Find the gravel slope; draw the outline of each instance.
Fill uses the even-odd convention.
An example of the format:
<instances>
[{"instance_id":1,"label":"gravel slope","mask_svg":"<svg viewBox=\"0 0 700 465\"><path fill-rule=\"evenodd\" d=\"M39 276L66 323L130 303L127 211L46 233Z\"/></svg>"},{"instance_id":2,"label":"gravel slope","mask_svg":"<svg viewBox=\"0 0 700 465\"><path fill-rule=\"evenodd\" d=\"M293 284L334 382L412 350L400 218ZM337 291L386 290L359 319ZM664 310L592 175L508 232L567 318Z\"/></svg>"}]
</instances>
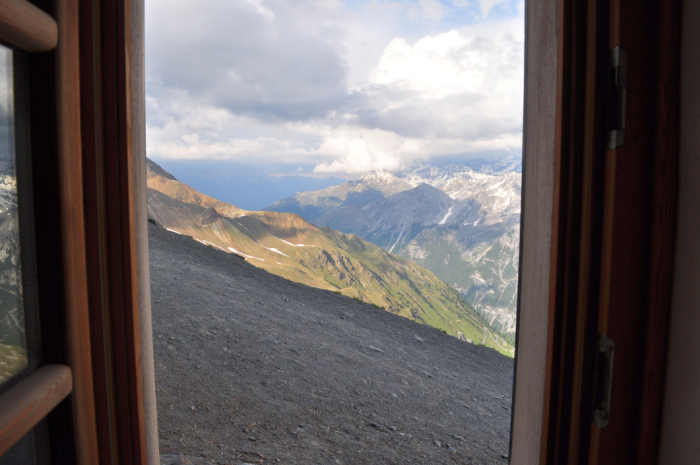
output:
<instances>
[{"instance_id":1,"label":"gravel slope","mask_svg":"<svg viewBox=\"0 0 700 465\"><path fill-rule=\"evenodd\" d=\"M252 463L315 464L451 464L456 463L505 464L508 451L513 360L492 350L462 342L438 331L343 296L291 282L246 263L243 259L201 244L189 238L149 225L152 303L161 454L182 453L193 463L229 464Z\"/></svg>"}]
</instances>

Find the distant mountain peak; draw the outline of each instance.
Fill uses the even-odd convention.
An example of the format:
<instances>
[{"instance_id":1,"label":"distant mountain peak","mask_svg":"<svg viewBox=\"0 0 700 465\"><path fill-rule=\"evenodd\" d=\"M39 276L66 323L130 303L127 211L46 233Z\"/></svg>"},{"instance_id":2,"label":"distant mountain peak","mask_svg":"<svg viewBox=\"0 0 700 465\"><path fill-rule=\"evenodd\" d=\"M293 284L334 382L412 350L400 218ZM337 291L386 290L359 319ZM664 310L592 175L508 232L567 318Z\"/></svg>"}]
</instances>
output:
<instances>
[{"instance_id":1,"label":"distant mountain peak","mask_svg":"<svg viewBox=\"0 0 700 465\"><path fill-rule=\"evenodd\" d=\"M173 175L168 172L159 165L152 160L146 157L147 173L147 177L152 177L157 175L170 180L177 180Z\"/></svg>"},{"instance_id":2,"label":"distant mountain peak","mask_svg":"<svg viewBox=\"0 0 700 465\"><path fill-rule=\"evenodd\" d=\"M287 279L366 301L413 320L438 327L455 336L463 334L473 340L485 340L491 338L490 346L507 354L512 354L512 347L500 337L492 338L493 330L459 293L426 269L399 256L392 256L382 248L353 235L313 225L294 214L270 211L258 212L246 211L212 198L176 180L167 178L149 163L148 188L148 214L168 230L191 237L196 241L212 248L242 256L252 264ZM437 204L451 204L452 200L436 189ZM427 209L430 217L434 212L448 209L438 206ZM366 188L362 191L377 196L375 189ZM340 186L338 194L349 186ZM345 193L356 194L360 193L355 190ZM408 202L415 206L420 202Z\"/></svg>"},{"instance_id":3,"label":"distant mountain peak","mask_svg":"<svg viewBox=\"0 0 700 465\"><path fill-rule=\"evenodd\" d=\"M202 219L202 221L214 222L217 218L212 217L213 213L231 217L236 217L247 212L239 207L218 200L196 191L189 186L181 182L157 164L148 158L146 158L147 174L147 184L148 188L158 191L176 200L192 204L198 204L207 208L212 207L214 211L209 213L207 217Z\"/></svg>"},{"instance_id":4,"label":"distant mountain peak","mask_svg":"<svg viewBox=\"0 0 700 465\"><path fill-rule=\"evenodd\" d=\"M378 169L367 173L361 176L360 180L365 182L370 181L376 181L383 182L387 184L394 182L399 181L398 177L391 173L382 169Z\"/></svg>"}]
</instances>

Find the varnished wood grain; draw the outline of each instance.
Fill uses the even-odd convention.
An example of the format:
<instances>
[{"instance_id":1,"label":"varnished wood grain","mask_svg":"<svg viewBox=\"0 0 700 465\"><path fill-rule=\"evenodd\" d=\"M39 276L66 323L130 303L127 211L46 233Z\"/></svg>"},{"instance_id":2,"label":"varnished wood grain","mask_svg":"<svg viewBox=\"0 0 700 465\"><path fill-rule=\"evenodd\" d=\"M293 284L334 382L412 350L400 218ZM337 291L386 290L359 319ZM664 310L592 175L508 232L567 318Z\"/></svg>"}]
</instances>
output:
<instances>
[{"instance_id":1,"label":"varnished wood grain","mask_svg":"<svg viewBox=\"0 0 700 465\"><path fill-rule=\"evenodd\" d=\"M610 192L606 208L610 217L608 240L608 276L603 276L606 292L601 299L601 329L616 342L612 391L612 414L609 426L601 430L594 430L599 444L597 450L591 450L590 464L604 465L624 463L655 464L658 458L669 318L673 274L678 164L679 59L681 2L677 0L641 2L620 0L611 5L617 22L610 22L610 35L629 55L627 101L627 125L625 143L612 153Z\"/></svg>"},{"instance_id":2,"label":"varnished wood grain","mask_svg":"<svg viewBox=\"0 0 700 465\"><path fill-rule=\"evenodd\" d=\"M596 324L596 307L599 283L604 167L607 54L607 11L595 0L584 2L561 0L558 4L558 35L559 43L556 136L551 266L547 369L541 460L542 464L577 463L585 459L590 437L588 433L593 391L593 366L595 358Z\"/></svg>"},{"instance_id":3,"label":"varnished wood grain","mask_svg":"<svg viewBox=\"0 0 700 465\"><path fill-rule=\"evenodd\" d=\"M56 7L56 14L59 27L59 38L57 52L57 95L59 168L61 203L61 222L63 245L66 321L70 365L73 372L74 387L73 394L73 420L75 429L77 460L80 465L90 465L99 463L98 456L93 384L87 282L85 231L83 201L80 119L79 27L78 2L70 0L58 0Z\"/></svg>"},{"instance_id":4,"label":"varnished wood grain","mask_svg":"<svg viewBox=\"0 0 700 465\"><path fill-rule=\"evenodd\" d=\"M648 310L642 396L638 443L638 465L658 464L666 377L667 355L674 276L679 176L680 110L680 57L682 5L680 0L668 0L660 3L659 20L658 68L659 80L656 86L657 108L655 123L656 133L655 155L653 161L653 185L651 207L652 219Z\"/></svg>"},{"instance_id":5,"label":"varnished wood grain","mask_svg":"<svg viewBox=\"0 0 700 465\"><path fill-rule=\"evenodd\" d=\"M4 42L29 52L42 52L52 50L57 46L58 36L58 26L52 17L26 0L0 0L0 41Z\"/></svg>"},{"instance_id":6,"label":"varnished wood grain","mask_svg":"<svg viewBox=\"0 0 700 465\"><path fill-rule=\"evenodd\" d=\"M113 356L115 372L115 396L122 407L118 413L118 419L122 464L146 464L146 459L141 358L141 346L136 251L135 208L133 194L133 158L131 90L130 2L120 0L115 2L103 1L102 25L104 50L110 52L103 54L103 67L104 91L103 95L104 115L103 128L104 140L113 142L104 146L103 153L105 202L103 206L108 223L106 256L110 275L106 276L110 290L110 303L112 323Z\"/></svg>"},{"instance_id":7,"label":"varnished wood grain","mask_svg":"<svg viewBox=\"0 0 700 465\"><path fill-rule=\"evenodd\" d=\"M136 240L132 127L130 1L101 0L82 7L81 49L83 172L83 182L85 202L86 241L89 252L88 271L92 340L106 350L94 354L95 400L97 404L100 460L105 464L126 465L147 463L142 374L140 312L138 288L138 262L136 258Z\"/></svg>"},{"instance_id":8,"label":"varnished wood grain","mask_svg":"<svg viewBox=\"0 0 700 465\"><path fill-rule=\"evenodd\" d=\"M133 171L131 175L134 183L131 191L135 207L134 215L136 242L136 265L138 276L138 309L140 314L141 362L143 393L144 424L147 455L147 463L159 463L159 443L156 406L156 390L154 368L151 311L148 241L146 167L146 112L145 97L146 93L145 82L145 39L144 4L143 0L130 0L131 11L127 18L131 23L129 36L131 72L130 77L132 107L129 113L133 119L132 123Z\"/></svg>"},{"instance_id":9,"label":"varnished wood grain","mask_svg":"<svg viewBox=\"0 0 700 465\"><path fill-rule=\"evenodd\" d=\"M8 391L0 399L0 456L4 454L22 437L28 432L72 391L72 378L70 368L64 365L47 365L42 367Z\"/></svg>"}]
</instances>

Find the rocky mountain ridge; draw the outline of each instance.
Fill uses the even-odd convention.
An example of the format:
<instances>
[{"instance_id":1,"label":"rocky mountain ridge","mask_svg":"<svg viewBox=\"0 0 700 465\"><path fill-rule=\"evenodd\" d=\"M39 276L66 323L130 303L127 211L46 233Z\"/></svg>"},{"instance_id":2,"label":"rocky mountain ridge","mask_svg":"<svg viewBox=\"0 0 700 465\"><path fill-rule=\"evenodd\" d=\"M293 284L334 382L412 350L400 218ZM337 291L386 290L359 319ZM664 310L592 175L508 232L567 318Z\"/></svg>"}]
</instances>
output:
<instances>
[{"instance_id":1,"label":"rocky mountain ridge","mask_svg":"<svg viewBox=\"0 0 700 465\"><path fill-rule=\"evenodd\" d=\"M253 266L247 261L150 224L149 241L154 353L160 451L178 462L204 465L278 463L289 465L334 464L456 464L502 465L508 462L510 416L512 405L513 360L485 347L466 344L439 331L341 295L286 280Z\"/></svg>"},{"instance_id":2,"label":"rocky mountain ridge","mask_svg":"<svg viewBox=\"0 0 700 465\"><path fill-rule=\"evenodd\" d=\"M371 172L354 181L320 191L304 192L278 202L267 208L282 212L288 207L303 216L312 204L315 213L306 219L316 224L358 235L390 251L425 266L464 295L490 323L503 332L514 334L516 313L521 186L521 160L514 158L498 160L477 160L467 164L444 167L421 166L394 174L383 172ZM382 184L398 186L403 182L409 188L393 193L377 189ZM356 194L370 190L364 180L373 180L375 196Z\"/></svg>"},{"instance_id":3,"label":"rocky mountain ridge","mask_svg":"<svg viewBox=\"0 0 700 465\"><path fill-rule=\"evenodd\" d=\"M460 294L424 268L406 259L389 253L383 249L354 235L312 225L296 214L271 212L249 212L219 201L196 191L178 181L153 162L148 159L148 211L153 220L172 231L190 236L203 244L245 257L251 264L288 279L322 289L330 290L374 304L389 311L443 330L455 336L490 346L512 355L512 345L500 337L474 310Z\"/></svg>"}]
</instances>

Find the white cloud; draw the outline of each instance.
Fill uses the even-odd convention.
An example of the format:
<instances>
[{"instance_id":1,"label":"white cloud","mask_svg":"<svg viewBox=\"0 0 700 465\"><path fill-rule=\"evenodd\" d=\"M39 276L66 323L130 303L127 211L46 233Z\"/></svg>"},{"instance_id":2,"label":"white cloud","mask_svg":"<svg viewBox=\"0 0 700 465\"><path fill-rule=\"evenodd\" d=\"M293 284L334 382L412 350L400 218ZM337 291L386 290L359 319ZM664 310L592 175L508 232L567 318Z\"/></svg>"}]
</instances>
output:
<instances>
[{"instance_id":1,"label":"white cloud","mask_svg":"<svg viewBox=\"0 0 700 465\"><path fill-rule=\"evenodd\" d=\"M423 20L436 21L441 19L446 14L446 8L437 0L418 0L418 2L408 8L407 15L410 18L416 20Z\"/></svg>"},{"instance_id":2,"label":"white cloud","mask_svg":"<svg viewBox=\"0 0 700 465\"><path fill-rule=\"evenodd\" d=\"M320 173L362 173L377 169L382 169L390 171L408 168L414 163L426 161L434 156L479 153L492 150L510 150L519 148L521 144L521 134L499 135L490 139L466 141L462 139L440 138L413 138L401 137L394 133L380 130L363 130L359 128L346 128L342 130L324 130L324 139L315 153L325 156L330 155L333 161L316 164L314 171Z\"/></svg>"},{"instance_id":3,"label":"white cloud","mask_svg":"<svg viewBox=\"0 0 700 465\"><path fill-rule=\"evenodd\" d=\"M493 38L477 36L468 37L455 30L435 36L427 37L410 46L403 38L394 39L385 50L376 68L370 72L370 80L373 84L394 86L399 89L420 92L425 98L439 99L448 95L466 92L492 92L496 94L504 91L510 94L519 90L512 88L514 81L518 81L516 87L522 87L521 61L523 57L522 44L507 35Z\"/></svg>"},{"instance_id":4,"label":"white cloud","mask_svg":"<svg viewBox=\"0 0 700 465\"><path fill-rule=\"evenodd\" d=\"M419 0L419 3L423 10L427 19L433 20L437 20L441 19L444 15L446 11L444 6L440 2L436 0Z\"/></svg>"},{"instance_id":5,"label":"white cloud","mask_svg":"<svg viewBox=\"0 0 700 465\"><path fill-rule=\"evenodd\" d=\"M509 0L479 0L480 7L483 17L487 17L491 10L498 5L505 4L509 3Z\"/></svg>"},{"instance_id":6,"label":"white cloud","mask_svg":"<svg viewBox=\"0 0 700 465\"><path fill-rule=\"evenodd\" d=\"M285 161L295 170L298 165L316 165L316 172L358 173L377 168L392 170L436 156L519 149L522 129L523 46L524 42L522 1L515 17L483 20L455 29L440 25L468 6L454 0L450 8L435 0L369 0L347 9L339 0L264 0L202 0L195 2L146 1L148 155L156 158L223 159L261 163ZM485 0L480 3L484 18L498 1ZM418 8L422 19L408 23L406 19Z\"/></svg>"}]
</instances>

